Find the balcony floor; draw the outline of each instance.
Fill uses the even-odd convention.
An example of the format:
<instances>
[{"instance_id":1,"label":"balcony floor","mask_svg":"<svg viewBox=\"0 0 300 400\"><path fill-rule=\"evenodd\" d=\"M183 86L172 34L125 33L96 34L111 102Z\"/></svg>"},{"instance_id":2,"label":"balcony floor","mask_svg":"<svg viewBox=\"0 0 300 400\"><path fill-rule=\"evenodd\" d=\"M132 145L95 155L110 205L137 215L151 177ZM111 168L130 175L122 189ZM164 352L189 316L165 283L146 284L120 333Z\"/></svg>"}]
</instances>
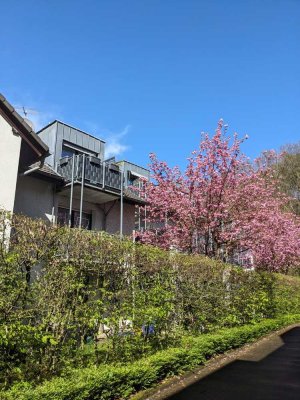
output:
<instances>
[{"instance_id":1,"label":"balcony floor","mask_svg":"<svg viewBox=\"0 0 300 400\"><path fill-rule=\"evenodd\" d=\"M83 192L83 201L92 203L97 204L101 204L109 202L120 198L119 194L115 194L104 191L98 188L94 188L90 187L85 184ZM81 185L78 183L74 183L73 198L79 200L81 195ZM63 196L70 197L71 189L69 184L59 190L59 193Z\"/></svg>"}]
</instances>

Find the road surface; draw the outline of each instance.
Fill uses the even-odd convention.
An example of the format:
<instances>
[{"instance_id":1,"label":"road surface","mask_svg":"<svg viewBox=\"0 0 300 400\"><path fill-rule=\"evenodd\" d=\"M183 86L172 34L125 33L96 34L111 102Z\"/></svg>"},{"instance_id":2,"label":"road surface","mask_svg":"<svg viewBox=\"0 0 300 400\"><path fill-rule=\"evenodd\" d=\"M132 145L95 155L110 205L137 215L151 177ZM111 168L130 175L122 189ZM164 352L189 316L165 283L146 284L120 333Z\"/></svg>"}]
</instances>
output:
<instances>
[{"instance_id":1,"label":"road surface","mask_svg":"<svg viewBox=\"0 0 300 400\"><path fill-rule=\"evenodd\" d=\"M172 394L162 397L169 400L285 400L300 400L300 325L280 335L274 335L268 339L266 339L256 346L251 346L242 355L242 356L232 360L227 364L203 377L203 378Z\"/></svg>"},{"instance_id":2,"label":"road surface","mask_svg":"<svg viewBox=\"0 0 300 400\"><path fill-rule=\"evenodd\" d=\"M232 350L211 360L205 365L184 375L168 379L157 387L138 394L135 400L241 400L300 400L300 325L296 324L290 327L284 328L278 332L272 333L254 343L246 345L239 349Z\"/></svg>"}]
</instances>

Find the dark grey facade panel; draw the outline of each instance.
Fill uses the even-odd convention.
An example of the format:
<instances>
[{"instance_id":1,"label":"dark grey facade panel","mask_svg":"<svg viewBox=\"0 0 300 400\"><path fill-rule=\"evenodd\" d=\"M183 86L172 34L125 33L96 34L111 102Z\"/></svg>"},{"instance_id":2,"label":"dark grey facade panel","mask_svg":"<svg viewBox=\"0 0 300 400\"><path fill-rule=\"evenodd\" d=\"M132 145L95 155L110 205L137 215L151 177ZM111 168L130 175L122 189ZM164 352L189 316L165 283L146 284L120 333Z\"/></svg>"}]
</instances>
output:
<instances>
[{"instance_id":1,"label":"dark grey facade panel","mask_svg":"<svg viewBox=\"0 0 300 400\"><path fill-rule=\"evenodd\" d=\"M123 166L125 183L125 187L129 186L130 185L129 180L131 176L132 175L136 174L137 178L144 177L149 180L150 178L150 171L146 169L135 164L131 163L127 161L122 161L118 163L118 165Z\"/></svg>"},{"instance_id":2,"label":"dark grey facade panel","mask_svg":"<svg viewBox=\"0 0 300 400\"><path fill-rule=\"evenodd\" d=\"M149 171L145 169L144 168L128 162L125 162L126 167L133 172L135 172L139 174L140 175L147 177L149 176Z\"/></svg>"},{"instance_id":3,"label":"dark grey facade panel","mask_svg":"<svg viewBox=\"0 0 300 400\"><path fill-rule=\"evenodd\" d=\"M124 161L124 173L126 173L129 171L134 173L134 172L138 174L139 177L139 175L143 176L148 179L150 178L150 174L149 170L126 161Z\"/></svg>"},{"instance_id":4,"label":"dark grey facade panel","mask_svg":"<svg viewBox=\"0 0 300 400\"><path fill-rule=\"evenodd\" d=\"M66 140L70 142L72 141L71 138L71 128L68 126L63 126L63 136L64 140Z\"/></svg>"},{"instance_id":5,"label":"dark grey facade panel","mask_svg":"<svg viewBox=\"0 0 300 400\"><path fill-rule=\"evenodd\" d=\"M72 139L71 141L79 146L83 147L87 149L90 149L90 146L84 146L83 140L84 136L84 135L74 129L71 130Z\"/></svg>"},{"instance_id":6,"label":"dark grey facade panel","mask_svg":"<svg viewBox=\"0 0 300 400\"><path fill-rule=\"evenodd\" d=\"M55 166L56 168L61 157L62 147L64 135L64 126L60 123L58 121L57 126L56 138L55 157Z\"/></svg>"},{"instance_id":7,"label":"dark grey facade panel","mask_svg":"<svg viewBox=\"0 0 300 400\"><path fill-rule=\"evenodd\" d=\"M93 149L95 148L94 143L94 141L90 140L89 139L87 135L82 135L82 147L87 148L88 148L92 151L96 151Z\"/></svg>"},{"instance_id":8,"label":"dark grey facade panel","mask_svg":"<svg viewBox=\"0 0 300 400\"><path fill-rule=\"evenodd\" d=\"M62 148L62 141L64 140L75 145L83 148L97 154L101 158L103 151L103 142L99 139L93 137L88 134L81 131L75 128L63 124L58 121L58 133L60 152ZM62 135L60 133L62 128Z\"/></svg>"},{"instance_id":9,"label":"dark grey facade panel","mask_svg":"<svg viewBox=\"0 0 300 400\"><path fill-rule=\"evenodd\" d=\"M57 124L56 122L47 126L45 129L40 132L39 133L39 137L46 143L49 148L49 151L50 155L46 158L46 162L52 167L54 167L55 163L55 154L56 136Z\"/></svg>"},{"instance_id":10,"label":"dark grey facade panel","mask_svg":"<svg viewBox=\"0 0 300 400\"><path fill-rule=\"evenodd\" d=\"M103 161L104 155L104 142L99 139L93 137L77 129L70 126L64 124L58 121L56 121L49 125L38 134L44 142L48 144L51 155L47 158L47 162L54 168L58 165L59 159L60 161L62 150L64 140L69 143L92 152L92 153L96 153L97 157L101 158Z\"/></svg>"}]
</instances>

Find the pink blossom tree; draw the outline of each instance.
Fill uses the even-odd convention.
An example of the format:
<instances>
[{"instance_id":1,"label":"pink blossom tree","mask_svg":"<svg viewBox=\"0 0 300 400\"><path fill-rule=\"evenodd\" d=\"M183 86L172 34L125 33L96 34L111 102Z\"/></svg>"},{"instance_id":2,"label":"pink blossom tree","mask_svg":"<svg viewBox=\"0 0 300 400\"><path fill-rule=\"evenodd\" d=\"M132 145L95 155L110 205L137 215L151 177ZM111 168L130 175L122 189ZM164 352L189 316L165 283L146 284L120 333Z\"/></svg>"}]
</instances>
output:
<instances>
[{"instance_id":1,"label":"pink blossom tree","mask_svg":"<svg viewBox=\"0 0 300 400\"><path fill-rule=\"evenodd\" d=\"M145 183L143 190L148 202L146 208L147 220L149 229L142 234L142 241L168 249L174 247L185 252L204 254L208 256L231 260L235 254L250 253L256 267L265 269L278 270L300 262L300 226L298 218L284 209L289 199L279 191L276 180L272 175L272 169L265 166L254 168L240 151L240 145L245 139L239 139L236 134L231 138L226 135L222 120L220 119L214 137L204 133L198 150L193 151L184 174L177 167L171 168L164 162L158 160L154 154L150 155L151 163L152 181Z\"/></svg>"}]
</instances>

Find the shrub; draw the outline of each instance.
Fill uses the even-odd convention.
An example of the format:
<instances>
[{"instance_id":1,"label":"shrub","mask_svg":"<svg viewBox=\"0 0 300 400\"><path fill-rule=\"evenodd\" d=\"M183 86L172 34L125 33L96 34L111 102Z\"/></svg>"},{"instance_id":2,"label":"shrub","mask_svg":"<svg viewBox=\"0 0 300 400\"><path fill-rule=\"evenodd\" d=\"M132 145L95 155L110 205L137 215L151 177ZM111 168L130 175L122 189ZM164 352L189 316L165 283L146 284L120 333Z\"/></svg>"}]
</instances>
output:
<instances>
[{"instance_id":1,"label":"shrub","mask_svg":"<svg viewBox=\"0 0 300 400\"><path fill-rule=\"evenodd\" d=\"M266 320L254 325L247 325L240 327L224 329L216 333L184 338L181 348L169 348L127 366L118 365L74 370L68 376L54 379L34 388L17 386L8 392L3 392L1 399L6 400L16 399L21 400L106 400L126 399L135 392L152 386L156 383L169 376L175 375L194 368L213 356L238 347L253 341L270 332L292 323L300 321L300 314L276 319Z\"/></svg>"},{"instance_id":2,"label":"shrub","mask_svg":"<svg viewBox=\"0 0 300 400\"><path fill-rule=\"evenodd\" d=\"M7 388L14 382L25 380L41 381L75 366L84 367L95 365L133 362L142 357L176 345L184 335L206 333L227 327L240 326L285 314L299 312L300 279L267 273L247 272L241 269L206 257L172 253L150 246L135 244L128 240L121 241L117 238L103 233L49 226L45 222L15 215L10 224L12 231L9 249L3 238L0 221L0 342L0 386Z\"/></svg>"}]
</instances>

